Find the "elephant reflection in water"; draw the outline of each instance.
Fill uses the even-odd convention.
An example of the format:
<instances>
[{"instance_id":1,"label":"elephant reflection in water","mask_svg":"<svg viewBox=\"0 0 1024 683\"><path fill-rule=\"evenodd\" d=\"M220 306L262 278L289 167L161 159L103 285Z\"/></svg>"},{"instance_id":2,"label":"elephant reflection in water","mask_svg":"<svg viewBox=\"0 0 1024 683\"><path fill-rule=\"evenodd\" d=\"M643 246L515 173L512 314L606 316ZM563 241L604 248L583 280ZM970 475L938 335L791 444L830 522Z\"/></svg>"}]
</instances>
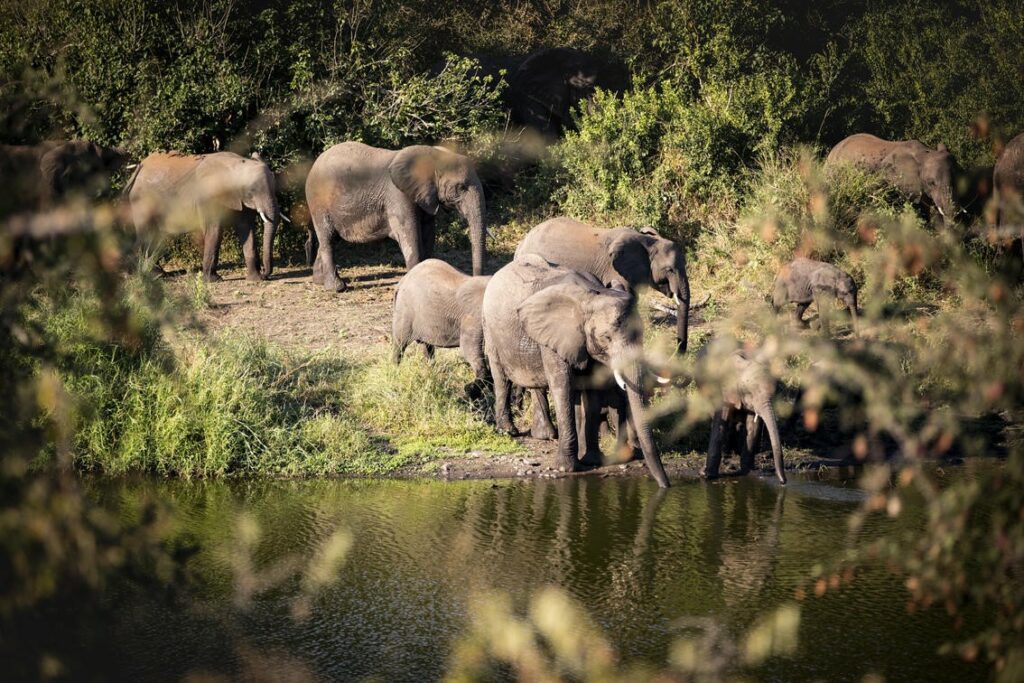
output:
<instances>
[{"instance_id":1,"label":"elephant reflection in water","mask_svg":"<svg viewBox=\"0 0 1024 683\"><path fill-rule=\"evenodd\" d=\"M712 566L718 564L718 576L724 601L729 607L740 605L761 591L774 575L779 549L781 522L786 492L784 487L742 486L708 487L709 519L713 522L709 532L717 558L709 556ZM765 517L766 498L774 495L771 516Z\"/></svg>"}]
</instances>

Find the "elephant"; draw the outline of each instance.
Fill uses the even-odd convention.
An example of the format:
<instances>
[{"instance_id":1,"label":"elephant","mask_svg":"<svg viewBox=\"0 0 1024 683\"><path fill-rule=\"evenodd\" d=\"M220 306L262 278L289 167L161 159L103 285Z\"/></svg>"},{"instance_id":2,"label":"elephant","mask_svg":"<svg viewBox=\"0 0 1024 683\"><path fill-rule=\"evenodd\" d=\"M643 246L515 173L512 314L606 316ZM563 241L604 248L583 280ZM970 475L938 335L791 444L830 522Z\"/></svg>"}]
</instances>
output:
<instances>
[{"instance_id":1,"label":"elephant","mask_svg":"<svg viewBox=\"0 0 1024 683\"><path fill-rule=\"evenodd\" d=\"M636 230L627 228L601 229L567 217L555 217L533 228L522 240L516 251L516 257L527 254L536 254L551 262L577 271L591 273L607 286L623 288L633 292L642 285L651 285L667 296L672 297L678 306L676 334L678 351L683 354L687 348L690 294L684 251L677 243L661 237L653 228L646 227Z\"/></svg>"},{"instance_id":2,"label":"elephant","mask_svg":"<svg viewBox=\"0 0 1024 683\"><path fill-rule=\"evenodd\" d=\"M628 74L620 65L605 62L594 55L570 48L546 48L530 54L509 74L509 85L505 96L510 105L513 122L537 131L546 137L557 137L567 130L574 128L572 111L581 101L588 100L597 88L620 92L628 86Z\"/></svg>"},{"instance_id":3,"label":"elephant","mask_svg":"<svg viewBox=\"0 0 1024 683\"><path fill-rule=\"evenodd\" d=\"M432 255L435 238L434 218L441 205L453 207L468 221L472 246L472 267L474 276L482 275L485 264L486 210L483 188L470 158L442 148L417 145L395 151L375 148L358 142L346 142L331 147L318 157L311 168L305 186L306 200L319 246L312 277L329 291L341 291L346 287L336 274L331 242L336 235L349 242L370 242L390 237L399 243L408 270Z\"/></svg>"},{"instance_id":4,"label":"elephant","mask_svg":"<svg viewBox=\"0 0 1024 683\"><path fill-rule=\"evenodd\" d=\"M5 179L5 186L0 193L0 216L27 210L43 210L73 195L78 194L92 198L109 190L111 176L126 165L129 157L123 148L102 146L86 140L54 141L50 140L34 145L0 145L0 175Z\"/></svg>"},{"instance_id":5,"label":"elephant","mask_svg":"<svg viewBox=\"0 0 1024 683\"><path fill-rule=\"evenodd\" d=\"M596 373L610 369L627 394L637 434L648 470L662 488L670 485L645 417L645 396L641 382L643 334L632 293L605 287L594 276L553 265L534 254L526 254L500 269L492 278L485 291L482 309L485 345L495 389L495 418L498 429L515 434L509 403L509 383L532 389L549 389L554 400L558 424L558 466L563 472L579 469L577 428L574 407L575 382L588 372ZM585 457L598 451L597 443L584 443Z\"/></svg>"},{"instance_id":6,"label":"elephant","mask_svg":"<svg viewBox=\"0 0 1024 683\"><path fill-rule=\"evenodd\" d=\"M844 163L857 165L871 171L879 172L890 182L918 203L929 201L941 215L947 228L951 227L960 211L955 202L954 182L962 173L944 144L940 143L935 150L916 140L898 141L888 141L869 134L862 133L849 136L833 147L826 159L826 167L833 167Z\"/></svg>"},{"instance_id":7,"label":"elephant","mask_svg":"<svg viewBox=\"0 0 1024 683\"><path fill-rule=\"evenodd\" d=\"M413 341L424 344L428 358L432 356L434 348L459 348L463 357L473 370L477 380L466 388L470 395L478 394L481 387L489 382L480 312L484 292L491 276L468 276L445 262L437 259L427 259L414 266L400 281L395 292L392 333L393 359L396 364L400 363L407 345Z\"/></svg>"},{"instance_id":8,"label":"elephant","mask_svg":"<svg viewBox=\"0 0 1024 683\"><path fill-rule=\"evenodd\" d=\"M133 219L139 236L153 240L160 232L155 224L162 221L162 232L191 231L203 237L202 273L209 282L221 280L217 270L222 233L222 221L232 217L245 262L248 280L259 281L269 277L273 269L272 249L275 233L282 217L276 197L276 181L268 165L255 154L248 158L229 152L192 155L158 152L148 156L140 162L124 191L130 201ZM254 220L257 214L263 223L262 270L258 264L255 249Z\"/></svg>"},{"instance_id":9,"label":"elephant","mask_svg":"<svg viewBox=\"0 0 1024 683\"><path fill-rule=\"evenodd\" d=\"M768 431L772 449L776 476L781 484L786 483L782 448L777 419L772 404L778 385L764 364L741 350L730 351L720 339L705 347L698 356L695 377L698 388L705 393L713 393L712 401L719 406L714 413L705 467L702 473L708 479L718 478L724 441L736 432L741 424L745 427L745 438L741 445L741 474L751 471L759 439L758 421L764 424Z\"/></svg>"},{"instance_id":10,"label":"elephant","mask_svg":"<svg viewBox=\"0 0 1024 683\"><path fill-rule=\"evenodd\" d=\"M1019 239L1024 231L1021 226L1024 226L1024 132L1013 138L1006 146L997 161L993 173L993 184L998 196L997 225L1002 228L1016 227L1015 238Z\"/></svg>"},{"instance_id":11,"label":"elephant","mask_svg":"<svg viewBox=\"0 0 1024 683\"><path fill-rule=\"evenodd\" d=\"M840 269L828 263L799 257L783 267L775 278L772 299L772 304L776 314L787 303L796 303L795 318L798 324L805 325L803 315L813 301L817 304L823 333L828 331L827 317L824 313L823 302L829 298L838 299L847 307L851 315L854 332L857 328L857 302L858 288L852 277Z\"/></svg>"}]
</instances>

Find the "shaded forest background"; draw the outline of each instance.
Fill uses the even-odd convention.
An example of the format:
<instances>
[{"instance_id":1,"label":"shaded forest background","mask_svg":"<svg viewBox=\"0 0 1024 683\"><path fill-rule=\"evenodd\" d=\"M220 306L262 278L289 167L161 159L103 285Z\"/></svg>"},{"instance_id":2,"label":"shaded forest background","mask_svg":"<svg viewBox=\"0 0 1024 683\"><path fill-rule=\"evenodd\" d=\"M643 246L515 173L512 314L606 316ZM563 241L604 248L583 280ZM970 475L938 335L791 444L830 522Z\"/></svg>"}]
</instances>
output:
<instances>
[{"instance_id":1,"label":"shaded forest background","mask_svg":"<svg viewBox=\"0 0 1024 683\"><path fill-rule=\"evenodd\" d=\"M301 0L211 0L171 3L148 0L53 0L10 4L0 20L1 142L33 142L49 137L84 137L104 144L125 146L138 158L159 148L202 153L218 145L243 152L259 151L277 171L300 167L333 143L353 139L385 147L446 141L464 146L505 182L497 183L513 211L554 202L553 210L651 224L682 237L708 219L736 217L750 168L771 152L798 143L825 149L851 133L867 131L892 139L918 138L931 146L944 141L965 170L991 166L1004 140L1024 129L1024 7L1012 1L987 2L746 0L671 2L549 1L481 3L458 0L345 1ZM544 47L578 47L629 70L634 87L623 97L598 97L580 113L579 130L545 153L543 167L519 164L522 146L510 151L508 108L500 96L505 80L485 77L494 67ZM286 210L301 194L302 171L281 176ZM287 252L297 251L297 236L281 235Z\"/></svg>"}]
</instances>

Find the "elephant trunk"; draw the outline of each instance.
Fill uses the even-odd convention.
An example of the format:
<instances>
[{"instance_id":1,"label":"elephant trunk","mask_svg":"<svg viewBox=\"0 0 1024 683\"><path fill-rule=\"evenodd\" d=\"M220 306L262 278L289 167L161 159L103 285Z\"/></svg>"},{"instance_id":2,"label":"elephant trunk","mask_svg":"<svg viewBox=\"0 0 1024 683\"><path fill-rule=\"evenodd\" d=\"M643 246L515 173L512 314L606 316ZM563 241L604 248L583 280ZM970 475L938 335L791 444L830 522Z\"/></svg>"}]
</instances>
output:
<instances>
[{"instance_id":1,"label":"elephant trunk","mask_svg":"<svg viewBox=\"0 0 1024 683\"><path fill-rule=\"evenodd\" d=\"M758 407L757 414L759 418L763 421L768 431L772 449L775 470L777 477L781 484L786 484L786 479L781 442L776 416L770 401L765 401Z\"/></svg>"},{"instance_id":2,"label":"elephant trunk","mask_svg":"<svg viewBox=\"0 0 1024 683\"><path fill-rule=\"evenodd\" d=\"M260 210L259 213L264 226L262 250L262 268L264 277L269 277L273 269L273 243L277 227L280 221L280 211L275 199L271 198L269 205L264 210Z\"/></svg>"},{"instance_id":3,"label":"elephant trunk","mask_svg":"<svg viewBox=\"0 0 1024 683\"><path fill-rule=\"evenodd\" d=\"M643 453L647 468L660 487L665 488L669 487L669 481L653 439L647 420L644 396L640 392L640 369L638 364L633 362L626 376L625 381L630 410L638 442Z\"/></svg>"},{"instance_id":4,"label":"elephant trunk","mask_svg":"<svg viewBox=\"0 0 1024 683\"><path fill-rule=\"evenodd\" d=\"M932 196L932 200L943 219L945 227L949 228L953 226L956 219L957 209L952 196L952 190L947 191L941 191Z\"/></svg>"},{"instance_id":5,"label":"elephant trunk","mask_svg":"<svg viewBox=\"0 0 1024 683\"><path fill-rule=\"evenodd\" d=\"M677 348L680 353L685 353L688 345L688 333L690 302L691 300L688 277L684 269L678 272L678 280L675 287L675 296L677 307L677 323L676 327L677 339Z\"/></svg>"},{"instance_id":6,"label":"elephant trunk","mask_svg":"<svg viewBox=\"0 0 1024 683\"><path fill-rule=\"evenodd\" d=\"M487 232L485 218L485 201L482 186L477 185L467 191L461 203L461 213L468 223L472 248L472 270L474 276L482 275L486 260L485 245Z\"/></svg>"}]
</instances>

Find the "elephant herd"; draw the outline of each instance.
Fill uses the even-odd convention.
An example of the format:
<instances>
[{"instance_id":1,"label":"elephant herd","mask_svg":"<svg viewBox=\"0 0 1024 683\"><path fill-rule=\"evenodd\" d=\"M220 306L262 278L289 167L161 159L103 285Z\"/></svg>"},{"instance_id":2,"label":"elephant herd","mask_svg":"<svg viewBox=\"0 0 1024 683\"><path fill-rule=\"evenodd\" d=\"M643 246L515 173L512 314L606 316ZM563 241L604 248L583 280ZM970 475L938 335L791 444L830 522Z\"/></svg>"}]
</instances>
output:
<instances>
[{"instance_id":1,"label":"elephant herd","mask_svg":"<svg viewBox=\"0 0 1024 683\"><path fill-rule=\"evenodd\" d=\"M519 389L531 392L534 409L530 431L535 438L558 438L558 467L570 471L601 463L597 428L605 416L616 418L618 446L638 445L652 477L663 487L669 484L645 412L652 381L667 383L645 357L643 328L635 306L638 290L651 287L676 302L676 351L687 351L691 291L683 247L650 228L600 228L561 216L538 224L520 241L513 261L486 277L486 204L482 185L471 159L441 147L417 145L397 150L380 149L349 141L327 149L312 164L304 187L311 222L306 248L314 283L336 293L346 288L336 271L334 241L367 242L390 238L398 242L408 271L395 291L392 338L396 363L412 341L424 344L430 356L435 347L458 348L476 376L467 390L471 397L481 398L484 386L493 388L495 425L515 434L511 410ZM140 244L152 246L169 233L188 230L201 237L203 276L216 280L223 224L232 223L242 248L248 280L264 280L273 272L273 236L284 216L277 202L274 173L259 157L219 152L200 155L156 152L138 163L125 188ZM785 484L782 450L771 400L776 386L762 362L738 349L715 355L704 349L697 359L695 378L699 388L717 375L714 419L704 475L717 476L723 445L742 426L747 432L741 448L741 471L750 469L761 425L769 432L777 478ZM949 227L961 212L954 184L959 169L943 144L932 150L918 141L891 142L860 133L841 141L827 157L826 167L849 163L876 171L926 209L934 208ZM85 189L80 173L109 173L125 164L125 153L86 143L45 143L34 148L0 147L0 168L36 187L34 210L75 185ZM801 323L808 306L841 302L857 326L857 285L849 275L829 264L798 257L779 271L770 297L775 310L794 303L796 320ZM993 184L1000 196L998 221L1008 226L1019 215L1024 189L1024 134L1010 141L994 169ZM456 210L468 223L472 252L472 276L433 258L436 212L443 206ZM256 259L254 224L263 223L263 259ZM549 415L548 395L554 403L557 431ZM827 333L827 314L819 316Z\"/></svg>"}]
</instances>

